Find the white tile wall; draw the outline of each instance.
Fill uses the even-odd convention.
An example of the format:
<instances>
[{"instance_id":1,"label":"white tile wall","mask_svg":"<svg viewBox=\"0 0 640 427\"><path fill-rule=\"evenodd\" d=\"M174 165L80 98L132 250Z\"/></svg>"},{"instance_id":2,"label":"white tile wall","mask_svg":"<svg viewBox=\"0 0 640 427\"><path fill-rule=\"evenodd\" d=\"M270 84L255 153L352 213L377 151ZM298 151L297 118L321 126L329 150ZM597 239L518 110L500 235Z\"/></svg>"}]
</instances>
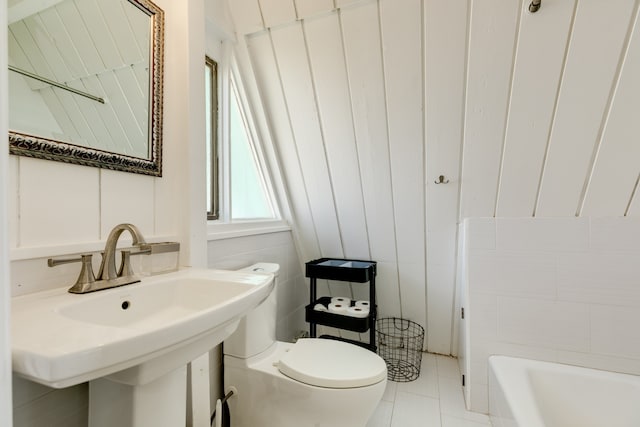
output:
<instances>
[{"instance_id":1,"label":"white tile wall","mask_svg":"<svg viewBox=\"0 0 640 427\"><path fill-rule=\"evenodd\" d=\"M636 218L473 218L464 221L465 240L461 254L462 269L466 272L462 280L463 294L468 295L465 324L471 338L462 358L470 359L467 383L469 397L466 405L474 411L487 412L487 359L492 353L572 364L620 372L640 374L640 339L629 326L638 324L640 308L640 289L637 285L640 272L640 221Z\"/></svg>"},{"instance_id":2,"label":"white tile wall","mask_svg":"<svg viewBox=\"0 0 640 427\"><path fill-rule=\"evenodd\" d=\"M640 337L638 333L630 333L632 329L632 325L638 325L640 321L640 312L637 307L625 307L601 305L591 305L590 321L591 331L591 351L597 354L623 357L640 360Z\"/></svg>"},{"instance_id":3,"label":"white tile wall","mask_svg":"<svg viewBox=\"0 0 640 427\"><path fill-rule=\"evenodd\" d=\"M588 307L583 304L554 301L540 300L529 298L515 298L498 296L497 308L498 312L498 330L497 339L500 341L536 347L585 352L589 351L589 314Z\"/></svg>"},{"instance_id":4,"label":"white tile wall","mask_svg":"<svg viewBox=\"0 0 640 427\"><path fill-rule=\"evenodd\" d=\"M503 252L476 250L472 250L472 255L469 255L468 273L477 285L469 290L475 293L488 293L504 295L526 295L544 298L555 298L556 292L555 280L556 272L556 261L552 256L545 254L523 254L515 252ZM497 270L501 274L496 274Z\"/></svg>"},{"instance_id":5,"label":"white tile wall","mask_svg":"<svg viewBox=\"0 0 640 427\"><path fill-rule=\"evenodd\" d=\"M281 232L242 237L233 239L215 240L209 241L208 248L208 268L238 269L259 262L271 262L280 264L280 271L278 279L277 326L277 339L285 341L291 341L300 330L308 330L308 326L304 321L304 307L308 302L308 286L302 267L302 263L297 254L291 232Z\"/></svg>"},{"instance_id":6,"label":"white tile wall","mask_svg":"<svg viewBox=\"0 0 640 427\"><path fill-rule=\"evenodd\" d=\"M601 251L596 252L564 254L558 255L558 299L588 303L599 303L637 307L640 306L640 287L636 285L640 276L640 264L637 259L640 253Z\"/></svg>"},{"instance_id":7,"label":"white tile wall","mask_svg":"<svg viewBox=\"0 0 640 427\"><path fill-rule=\"evenodd\" d=\"M567 251L578 251L587 250L589 246L589 218L496 218L496 247L502 250L509 250L530 252L535 251L548 251L552 252Z\"/></svg>"},{"instance_id":8,"label":"white tile wall","mask_svg":"<svg viewBox=\"0 0 640 427\"><path fill-rule=\"evenodd\" d=\"M591 218L590 227L591 225L591 245L592 249L602 251L622 252L626 251L635 252L640 252L640 217L619 217L617 218Z\"/></svg>"}]
</instances>

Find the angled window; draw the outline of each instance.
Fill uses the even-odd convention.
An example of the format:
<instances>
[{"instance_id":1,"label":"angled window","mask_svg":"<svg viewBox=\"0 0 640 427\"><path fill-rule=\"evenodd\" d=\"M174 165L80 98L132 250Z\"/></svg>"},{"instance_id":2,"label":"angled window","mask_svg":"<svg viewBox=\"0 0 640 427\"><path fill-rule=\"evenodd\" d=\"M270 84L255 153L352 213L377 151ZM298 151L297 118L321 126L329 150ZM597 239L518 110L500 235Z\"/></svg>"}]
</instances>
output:
<instances>
[{"instance_id":1,"label":"angled window","mask_svg":"<svg viewBox=\"0 0 640 427\"><path fill-rule=\"evenodd\" d=\"M277 219L278 215L273 201L273 193L266 177L266 169L254 129L252 119L245 108L246 102L243 89L239 84L233 67L223 67L218 75L218 65L207 56L205 72L206 111L207 123L206 131L207 145L207 219L226 222ZM219 82L222 88L220 99L220 113L218 113L218 102L217 95Z\"/></svg>"},{"instance_id":2,"label":"angled window","mask_svg":"<svg viewBox=\"0 0 640 427\"><path fill-rule=\"evenodd\" d=\"M269 192L260 167L261 164L247 119L242 109L237 85L233 75L230 80L231 86L229 105L229 114L230 192L230 214L232 219L263 219L275 217L273 207L268 196Z\"/></svg>"}]
</instances>

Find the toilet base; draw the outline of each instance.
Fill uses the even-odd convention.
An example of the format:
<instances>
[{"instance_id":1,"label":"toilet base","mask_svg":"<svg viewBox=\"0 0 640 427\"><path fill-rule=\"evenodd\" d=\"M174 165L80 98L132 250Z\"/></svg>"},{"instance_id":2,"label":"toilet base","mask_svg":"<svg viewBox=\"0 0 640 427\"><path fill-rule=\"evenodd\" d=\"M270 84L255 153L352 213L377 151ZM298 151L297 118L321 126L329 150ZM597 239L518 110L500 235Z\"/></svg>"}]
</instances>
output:
<instances>
[{"instance_id":1,"label":"toilet base","mask_svg":"<svg viewBox=\"0 0 640 427\"><path fill-rule=\"evenodd\" d=\"M280 359L280 355L293 344L278 342L260 355L247 359L241 359L230 356L224 356L225 370L225 388L235 387L238 393L228 400L233 427L364 427L375 410L384 392L386 385L386 379L370 386L342 389L322 388L301 383L283 375L274 364Z\"/></svg>"}]
</instances>

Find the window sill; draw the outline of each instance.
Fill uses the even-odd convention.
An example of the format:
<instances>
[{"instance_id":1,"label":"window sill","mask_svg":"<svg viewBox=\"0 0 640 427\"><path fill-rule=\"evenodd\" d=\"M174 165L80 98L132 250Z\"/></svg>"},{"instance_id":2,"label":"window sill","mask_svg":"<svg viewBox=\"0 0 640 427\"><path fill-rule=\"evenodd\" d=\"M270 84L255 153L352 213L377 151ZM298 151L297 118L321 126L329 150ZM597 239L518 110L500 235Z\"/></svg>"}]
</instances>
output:
<instances>
[{"instance_id":1,"label":"window sill","mask_svg":"<svg viewBox=\"0 0 640 427\"><path fill-rule=\"evenodd\" d=\"M210 241L227 239L248 236L273 233L292 230L290 226L285 220L248 220L250 221L228 223L216 221L209 221L207 227L207 240Z\"/></svg>"}]
</instances>

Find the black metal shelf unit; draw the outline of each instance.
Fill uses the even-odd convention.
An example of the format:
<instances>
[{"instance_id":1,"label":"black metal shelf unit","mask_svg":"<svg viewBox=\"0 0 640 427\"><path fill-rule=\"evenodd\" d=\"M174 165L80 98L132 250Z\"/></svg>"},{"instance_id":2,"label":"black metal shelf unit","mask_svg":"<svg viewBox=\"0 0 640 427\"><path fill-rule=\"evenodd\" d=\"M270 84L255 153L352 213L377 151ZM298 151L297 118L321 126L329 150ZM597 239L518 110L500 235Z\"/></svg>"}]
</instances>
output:
<instances>
[{"instance_id":1,"label":"black metal shelf unit","mask_svg":"<svg viewBox=\"0 0 640 427\"><path fill-rule=\"evenodd\" d=\"M376 352L375 329L375 322L377 313L375 285L376 267L375 261L328 258L320 258L306 263L306 275L310 280L310 304L305 307L305 319L310 325L310 337L316 337L317 324L363 333L369 330L370 336L369 344L330 336L322 336L322 338L338 339L356 344ZM332 298L327 296L317 297L317 279L324 279L338 281L361 283L369 282L369 299L370 303L369 316L362 318L358 318L330 312L313 310L317 303L327 306Z\"/></svg>"}]
</instances>

